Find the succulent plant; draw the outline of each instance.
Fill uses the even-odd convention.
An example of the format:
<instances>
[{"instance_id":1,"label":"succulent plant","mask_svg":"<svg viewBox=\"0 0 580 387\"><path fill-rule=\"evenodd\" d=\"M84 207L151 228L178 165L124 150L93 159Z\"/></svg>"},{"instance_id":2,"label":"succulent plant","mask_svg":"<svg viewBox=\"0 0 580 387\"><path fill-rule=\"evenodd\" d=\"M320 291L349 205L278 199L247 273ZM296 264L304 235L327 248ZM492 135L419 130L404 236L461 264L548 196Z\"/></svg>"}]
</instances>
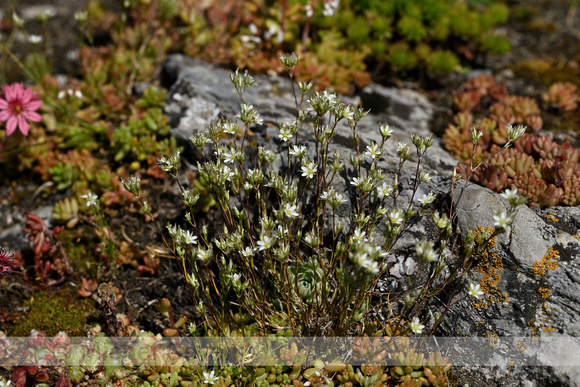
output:
<instances>
[{"instance_id":1,"label":"succulent plant","mask_svg":"<svg viewBox=\"0 0 580 387\"><path fill-rule=\"evenodd\" d=\"M79 220L79 213L78 215L79 208L78 201L74 198L66 198L58 202L57 202L53 208L52 215L53 219L65 224L67 228L74 228Z\"/></svg>"},{"instance_id":2,"label":"succulent plant","mask_svg":"<svg viewBox=\"0 0 580 387\"><path fill-rule=\"evenodd\" d=\"M578 93L578 87L574 84L570 82L556 82L550 86L548 92L542 95L543 100L552 108L558 109L565 112L570 112L576 110L578 106L578 98L580 97Z\"/></svg>"},{"instance_id":3,"label":"succulent plant","mask_svg":"<svg viewBox=\"0 0 580 387\"><path fill-rule=\"evenodd\" d=\"M454 100L459 111L454 118L454 123L449 125L443 137L444 144L451 153L464 164L459 164L457 169L466 179L471 173L471 179L481 185L500 193L507 188L517 188L519 193L528 197L530 206L546 207L560 204L577 203L580 192L577 181L580 174L579 158L580 150L572 147L569 142L558 144L546 136L538 136L532 133L526 134L517 141L511 149L495 155L473 172L466 164L470 164L473 156L473 142L471 136L472 127L482 131L483 135L477 143L475 149L474 165L492 155L508 142L508 134L507 125L516 122L527 123L535 133L543 125L539 109L535 101L526 97L507 96L504 89L497 86L489 76L481 76L468 80L463 86L463 91L455 94ZM486 95L492 96L491 101L498 100L489 105L489 116L476 120L471 112L477 109L481 110L486 101L480 97ZM552 90L554 94L560 88L570 91L574 88L559 85ZM475 106L473 101L479 101Z\"/></svg>"},{"instance_id":4,"label":"succulent plant","mask_svg":"<svg viewBox=\"0 0 580 387\"><path fill-rule=\"evenodd\" d=\"M57 226L52 230L49 230L43 220L38 215L32 214L28 214L26 224L22 232L29 234L27 238L32 243L34 256L35 268L36 271L47 285L51 286L63 282L71 270L68 257L60 242L56 237L61 231L61 227ZM54 273L55 278L52 278Z\"/></svg>"}]
</instances>

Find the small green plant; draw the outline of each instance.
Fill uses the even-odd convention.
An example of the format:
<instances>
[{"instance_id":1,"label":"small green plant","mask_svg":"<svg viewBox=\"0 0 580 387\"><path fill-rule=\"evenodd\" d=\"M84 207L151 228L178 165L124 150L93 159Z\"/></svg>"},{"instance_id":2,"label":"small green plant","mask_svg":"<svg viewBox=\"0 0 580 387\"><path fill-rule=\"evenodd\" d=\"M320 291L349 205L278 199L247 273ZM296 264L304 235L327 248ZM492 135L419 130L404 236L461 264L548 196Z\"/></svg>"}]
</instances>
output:
<instances>
[{"instance_id":1,"label":"small green plant","mask_svg":"<svg viewBox=\"0 0 580 387\"><path fill-rule=\"evenodd\" d=\"M223 233L210 234L207 225L199 224L193 209L200 196L180 183L179 172L180 152L159 159L158 164L178 183L188 210L183 219L164 228L156 226L167 246L178 260L189 283L197 310L203 317L206 331L228 336L232 313L239 317L233 320L248 319L264 334L281 329L295 335L337 336L350 334L361 335L363 326L373 326L370 299L378 278L389 272L412 276L416 271L427 270L431 273L425 283L415 283L410 291L404 294L392 294L393 299L404 299L405 307L390 318L401 334L422 334L426 328L419 319L420 306L426 299L444 288L450 278L437 279L447 262L443 252L448 243L453 246L451 227L454 212L444 215L435 212L433 220L441 232L439 241L417 241L415 252L418 264L410 265L387 257L414 217L423 212L436 197L431 193L419 199L423 206L415 207L412 203L420 184L429 181L430 175L421 169L421 162L433 138L411 135L417 162L410 202L404 199L397 188L403 164L411 159L411 145L401 142L395 147L400 162L397 173L388 184L378 165L386 143L394 130L388 125L380 125L381 140L361 149L356 124L368 113L359 108L342 104L335 94L316 92L307 97L312 84L298 82L296 121L279 125L279 136L284 145L277 153L260 145L255 148L246 143L249 127L262 121L256 108L243 102L246 89L255 84L252 76L235 71L230 77L242 101L236 121L222 120L212 123L207 130L191 137L191 142L202 150L203 158L197 165L197 174L211 189L223 219ZM461 256L450 276L463 278L480 252L486 248L486 241L505 230L514 219L509 213L498 214L495 232L482 238L473 237L465 243L470 247L462 250L452 247L452 251ZM343 120L349 124L357 148L350 156L342 155L330 146L338 123ZM141 195L139 178L133 176L122 183L140 202L144 213L150 215L153 210ZM508 146L524 134L525 127L507 128ZM352 194L340 193L334 185L339 176L346 176L345 183L352 187ZM280 57L290 75L299 57L294 54ZM310 150L300 142L302 131L311 130L315 140ZM348 220L342 219L336 213L349 204L352 212ZM272 167L278 153L284 170L279 173ZM475 149L482 132L472 131L472 144ZM479 298L479 289L472 283L470 293ZM385 226L381 239L376 232L379 223ZM510 192L509 199L517 205L522 201ZM244 134L241 138L236 137L241 124ZM302 108L302 101L308 103L308 108ZM451 299L445 311L456 301Z\"/></svg>"}]
</instances>

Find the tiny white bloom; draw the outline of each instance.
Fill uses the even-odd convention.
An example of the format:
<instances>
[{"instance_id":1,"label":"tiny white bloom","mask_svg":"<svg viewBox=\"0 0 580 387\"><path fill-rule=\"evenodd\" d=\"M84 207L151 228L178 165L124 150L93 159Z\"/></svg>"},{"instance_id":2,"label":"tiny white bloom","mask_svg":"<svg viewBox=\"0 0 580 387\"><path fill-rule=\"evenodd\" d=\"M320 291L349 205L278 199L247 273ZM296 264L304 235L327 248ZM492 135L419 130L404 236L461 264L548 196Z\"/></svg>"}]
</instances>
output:
<instances>
[{"instance_id":1,"label":"tiny white bloom","mask_svg":"<svg viewBox=\"0 0 580 387\"><path fill-rule=\"evenodd\" d=\"M408 143L404 142L398 142L396 149L399 154L405 151L406 151L407 147L408 147Z\"/></svg>"},{"instance_id":2,"label":"tiny white bloom","mask_svg":"<svg viewBox=\"0 0 580 387\"><path fill-rule=\"evenodd\" d=\"M204 371L203 374L204 383L213 385L215 382L219 380L219 377L215 375L214 370L213 370L209 373Z\"/></svg>"},{"instance_id":3,"label":"tiny white bloom","mask_svg":"<svg viewBox=\"0 0 580 387\"><path fill-rule=\"evenodd\" d=\"M364 236L366 236L366 232L361 230L358 227L354 232L352 236L353 241L358 243L367 242L368 240L369 239Z\"/></svg>"},{"instance_id":4,"label":"tiny white bloom","mask_svg":"<svg viewBox=\"0 0 580 387\"><path fill-rule=\"evenodd\" d=\"M423 331L423 330L425 327L421 322L418 317L414 317L410 323L409 321L409 327L413 333L417 334L421 334Z\"/></svg>"},{"instance_id":5,"label":"tiny white bloom","mask_svg":"<svg viewBox=\"0 0 580 387\"><path fill-rule=\"evenodd\" d=\"M517 188L512 189L514 190L508 189L506 189L500 196L507 200L509 200L519 198L518 191L517 193Z\"/></svg>"},{"instance_id":6,"label":"tiny white bloom","mask_svg":"<svg viewBox=\"0 0 580 387\"><path fill-rule=\"evenodd\" d=\"M98 202L98 196L95 194L91 192L90 192L87 194L80 197L84 198L86 201L86 203L88 207L97 206Z\"/></svg>"},{"instance_id":7,"label":"tiny white bloom","mask_svg":"<svg viewBox=\"0 0 580 387\"><path fill-rule=\"evenodd\" d=\"M423 197L419 199L419 202L424 205L427 205L432 203L435 199L435 197L436 195L431 192L428 194L423 195Z\"/></svg>"},{"instance_id":8,"label":"tiny white bloom","mask_svg":"<svg viewBox=\"0 0 580 387\"><path fill-rule=\"evenodd\" d=\"M304 164L306 165L302 165L301 169L303 178L304 177L306 177L310 179L313 178L315 173L316 173L317 169L316 163L314 161L310 161L306 163Z\"/></svg>"},{"instance_id":9,"label":"tiny white bloom","mask_svg":"<svg viewBox=\"0 0 580 387\"><path fill-rule=\"evenodd\" d=\"M190 230L186 230L183 234L183 239L186 244L197 244L196 239L197 241L197 236L193 235L193 234Z\"/></svg>"},{"instance_id":10,"label":"tiny white bloom","mask_svg":"<svg viewBox=\"0 0 580 387\"><path fill-rule=\"evenodd\" d=\"M378 195L379 198L382 199L389 196L393 193L394 189L394 187L386 183L384 183L379 187L377 187Z\"/></svg>"},{"instance_id":11,"label":"tiny white bloom","mask_svg":"<svg viewBox=\"0 0 580 387\"><path fill-rule=\"evenodd\" d=\"M402 223L404 219L403 215L403 211L399 209L393 209L388 216L388 218L391 224L395 225L396 224L400 224Z\"/></svg>"},{"instance_id":12,"label":"tiny white bloom","mask_svg":"<svg viewBox=\"0 0 580 387\"><path fill-rule=\"evenodd\" d=\"M505 228L513 223L515 216L515 214L508 214L507 212L503 211L501 212L497 212L493 217L495 226L501 228Z\"/></svg>"},{"instance_id":13,"label":"tiny white bloom","mask_svg":"<svg viewBox=\"0 0 580 387\"><path fill-rule=\"evenodd\" d=\"M301 159L305 157L308 149L306 146L302 145L293 145L293 147L289 150L289 154L299 159Z\"/></svg>"},{"instance_id":14,"label":"tiny white bloom","mask_svg":"<svg viewBox=\"0 0 580 387\"><path fill-rule=\"evenodd\" d=\"M382 136L387 139L391 137L393 133L394 129L394 128L389 125L379 125L379 130Z\"/></svg>"},{"instance_id":15,"label":"tiny white bloom","mask_svg":"<svg viewBox=\"0 0 580 387\"><path fill-rule=\"evenodd\" d=\"M36 45L42 41L42 36L38 35L35 35L33 34L29 36L28 39L29 42Z\"/></svg>"},{"instance_id":16,"label":"tiny white bloom","mask_svg":"<svg viewBox=\"0 0 580 387\"><path fill-rule=\"evenodd\" d=\"M369 156L373 159L377 159L381 156L382 152L378 144L377 144L373 142L371 144L366 147L365 155Z\"/></svg>"},{"instance_id":17,"label":"tiny white bloom","mask_svg":"<svg viewBox=\"0 0 580 387\"><path fill-rule=\"evenodd\" d=\"M297 211L297 205L293 205L289 203L285 203L283 210L285 215L290 218L299 216L299 214Z\"/></svg>"},{"instance_id":18,"label":"tiny white bloom","mask_svg":"<svg viewBox=\"0 0 580 387\"><path fill-rule=\"evenodd\" d=\"M258 240L257 244L259 247L257 248L261 251L266 250L274 246L275 238L267 235L265 235L261 237L263 238L259 240Z\"/></svg>"},{"instance_id":19,"label":"tiny white bloom","mask_svg":"<svg viewBox=\"0 0 580 387\"><path fill-rule=\"evenodd\" d=\"M469 294L477 299L479 299L484 293L481 289L479 284L476 284L472 282L469 283L468 292Z\"/></svg>"},{"instance_id":20,"label":"tiny white bloom","mask_svg":"<svg viewBox=\"0 0 580 387\"><path fill-rule=\"evenodd\" d=\"M224 161L227 164L233 163L234 162L235 154L234 152L225 152L223 153Z\"/></svg>"},{"instance_id":21,"label":"tiny white bloom","mask_svg":"<svg viewBox=\"0 0 580 387\"><path fill-rule=\"evenodd\" d=\"M244 248L246 249L240 250L239 249L239 253L243 256L247 258L251 257L254 255L255 249L248 247Z\"/></svg>"}]
</instances>

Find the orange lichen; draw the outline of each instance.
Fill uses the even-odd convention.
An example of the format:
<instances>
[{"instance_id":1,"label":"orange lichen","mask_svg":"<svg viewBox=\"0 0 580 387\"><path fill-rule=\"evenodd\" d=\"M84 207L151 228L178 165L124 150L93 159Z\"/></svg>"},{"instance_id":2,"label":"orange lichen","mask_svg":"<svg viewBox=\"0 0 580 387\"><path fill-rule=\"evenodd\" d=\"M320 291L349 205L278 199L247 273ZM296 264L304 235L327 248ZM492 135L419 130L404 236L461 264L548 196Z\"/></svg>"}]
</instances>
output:
<instances>
[{"instance_id":1,"label":"orange lichen","mask_svg":"<svg viewBox=\"0 0 580 387\"><path fill-rule=\"evenodd\" d=\"M544 216L547 220L554 222L554 223L559 222L559 220L556 216L558 215L555 213L551 213Z\"/></svg>"},{"instance_id":2,"label":"orange lichen","mask_svg":"<svg viewBox=\"0 0 580 387\"><path fill-rule=\"evenodd\" d=\"M544 299L550 297L550 293L549 289L541 287L537 290Z\"/></svg>"},{"instance_id":3,"label":"orange lichen","mask_svg":"<svg viewBox=\"0 0 580 387\"><path fill-rule=\"evenodd\" d=\"M496 345L499 339L499 335L497 333L490 331L486 331L483 335L489 338L489 343L490 347L492 347Z\"/></svg>"},{"instance_id":4,"label":"orange lichen","mask_svg":"<svg viewBox=\"0 0 580 387\"><path fill-rule=\"evenodd\" d=\"M539 340L540 335L539 328L536 324L536 320L537 319L533 318L527 323L528 327L531 331L531 336L530 341L535 341Z\"/></svg>"},{"instance_id":5,"label":"orange lichen","mask_svg":"<svg viewBox=\"0 0 580 387\"><path fill-rule=\"evenodd\" d=\"M480 282L480 286L482 290L488 297L489 302L503 303L508 302L508 297L507 293L499 291L496 287L500 280L500 272L503 268L501 257L496 253L490 250L496 245L496 236L493 239L489 241L487 248L479 253L480 257L477 264L474 269L475 271L483 274L483 277ZM495 231L489 227L478 227L472 234L487 233L488 237ZM488 307L480 303L482 305L473 305L476 307Z\"/></svg>"},{"instance_id":6,"label":"orange lichen","mask_svg":"<svg viewBox=\"0 0 580 387\"><path fill-rule=\"evenodd\" d=\"M522 339L519 340L515 342L515 347L516 345L517 351L519 351L520 352L525 350L526 348L523 337Z\"/></svg>"},{"instance_id":7,"label":"orange lichen","mask_svg":"<svg viewBox=\"0 0 580 387\"><path fill-rule=\"evenodd\" d=\"M547 253L542 259L541 261L536 262L532 265L533 273L539 276L544 276L548 270L555 270L560 265L555 261L559 256L559 252L551 247Z\"/></svg>"}]
</instances>

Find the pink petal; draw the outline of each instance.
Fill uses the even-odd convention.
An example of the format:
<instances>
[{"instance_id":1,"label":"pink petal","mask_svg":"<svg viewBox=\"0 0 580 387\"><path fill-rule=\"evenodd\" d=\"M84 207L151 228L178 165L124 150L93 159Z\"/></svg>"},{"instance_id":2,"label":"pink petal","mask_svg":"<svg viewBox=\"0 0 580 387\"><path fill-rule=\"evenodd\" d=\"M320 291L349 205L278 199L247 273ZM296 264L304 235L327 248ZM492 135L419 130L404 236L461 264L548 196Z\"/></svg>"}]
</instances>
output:
<instances>
[{"instance_id":1,"label":"pink petal","mask_svg":"<svg viewBox=\"0 0 580 387\"><path fill-rule=\"evenodd\" d=\"M42 107L43 101L32 101L27 103L22 107L26 110L36 110L40 108L41 105Z\"/></svg>"},{"instance_id":2,"label":"pink petal","mask_svg":"<svg viewBox=\"0 0 580 387\"><path fill-rule=\"evenodd\" d=\"M15 131L17 124L17 118L13 116L12 116L7 120L6 129L6 135L9 136Z\"/></svg>"},{"instance_id":3,"label":"pink petal","mask_svg":"<svg viewBox=\"0 0 580 387\"><path fill-rule=\"evenodd\" d=\"M4 99L0 98L0 109L8 109L9 107L9 106L8 102Z\"/></svg>"},{"instance_id":4,"label":"pink petal","mask_svg":"<svg viewBox=\"0 0 580 387\"><path fill-rule=\"evenodd\" d=\"M18 125L21 132L26 136L28 135L28 124L24 117L21 115L19 116L18 117Z\"/></svg>"},{"instance_id":5,"label":"pink petal","mask_svg":"<svg viewBox=\"0 0 580 387\"><path fill-rule=\"evenodd\" d=\"M4 110L0 111L0 122L8 120L8 119L11 115L9 111L7 110Z\"/></svg>"},{"instance_id":6,"label":"pink petal","mask_svg":"<svg viewBox=\"0 0 580 387\"><path fill-rule=\"evenodd\" d=\"M31 121L38 122L42 121L42 115L41 117L38 113L30 111L25 111L20 114L23 116L27 119Z\"/></svg>"},{"instance_id":7,"label":"pink petal","mask_svg":"<svg viewBox=\"0 0 580 387\"><path fill-rule=\"evenodd\" d=\"M24 104L31 100L32 93L32 89L29 87L25 88L22 95L22 103Z\"/></svg>"},{"instance_id":8,"label":"pink petal","mask_svg":"<svg viewBox=\"0 0 580 387\"><path fill-rule=\"evenodd\" d=\"M10 86L13 86L11 87L7 87L5 91L7 101L13 101L19 98L21 94L22 86L22 85L17 83Z\"/></svg>"}]
</instances>

